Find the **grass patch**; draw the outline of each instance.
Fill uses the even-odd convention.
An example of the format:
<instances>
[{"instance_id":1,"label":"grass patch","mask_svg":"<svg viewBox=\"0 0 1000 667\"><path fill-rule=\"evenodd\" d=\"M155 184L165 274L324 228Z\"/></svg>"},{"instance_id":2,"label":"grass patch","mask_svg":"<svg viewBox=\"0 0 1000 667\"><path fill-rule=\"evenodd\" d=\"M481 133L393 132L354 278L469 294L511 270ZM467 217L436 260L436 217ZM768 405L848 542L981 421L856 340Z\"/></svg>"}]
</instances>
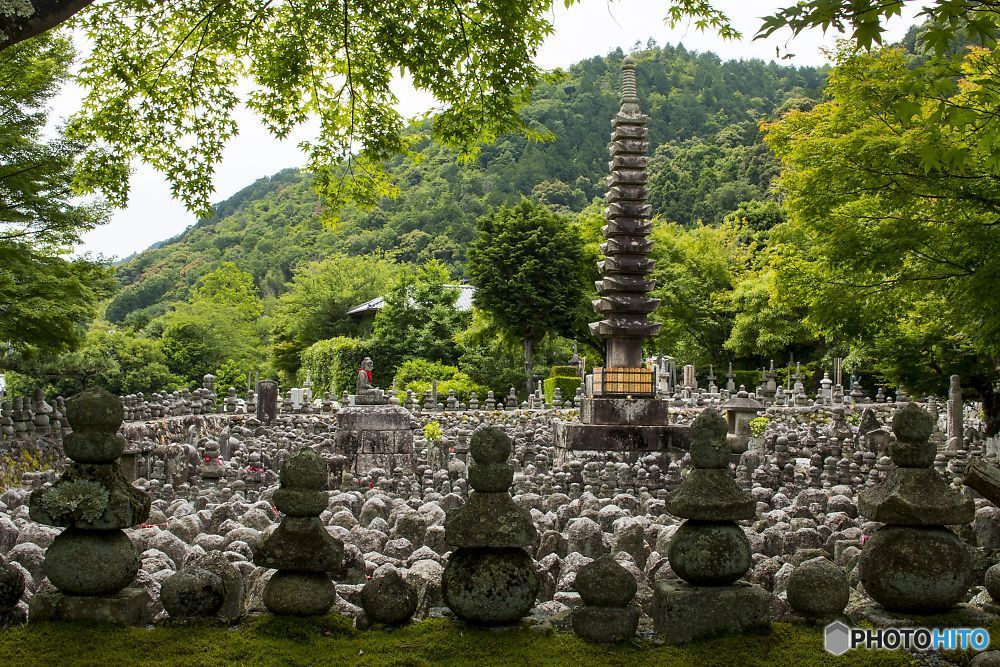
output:
<instances>
[{"instance_id":1,"label":"grass patch","mask_svg":"<svg viewBox=\"0 0 1000 667\"><path fill-rule=\"evenodd\" d=\"M489 665L559 666L564 665L695 665L703 667L794 665L822 666L911 665L915 662L905 653L881 651L853 651L837 659L823 651L822 629L776 623L768 635L732 636L675 647L656 647L641 640L610 647L590 644L567 632L540 633L522 628L487 631L440 618L412 624L393 631L357 631L346 618L330 617L315 619L255 618L232 630L209 623L147 629L68 623L41 623L0 629L0 665L45 665L64 664L106 666L114 665L366 665L379 666L468 665L478 667Z\"/></svg>"}]
</instances>

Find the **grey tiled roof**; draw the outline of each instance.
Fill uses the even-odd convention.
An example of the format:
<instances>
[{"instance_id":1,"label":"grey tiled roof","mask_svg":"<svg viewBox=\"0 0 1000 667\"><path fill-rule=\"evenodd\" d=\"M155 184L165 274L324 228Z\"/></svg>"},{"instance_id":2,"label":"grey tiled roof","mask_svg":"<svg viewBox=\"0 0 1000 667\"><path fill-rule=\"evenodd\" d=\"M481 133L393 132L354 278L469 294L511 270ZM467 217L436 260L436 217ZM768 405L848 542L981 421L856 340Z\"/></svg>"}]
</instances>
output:
<instances>
[{"instance_id":1,"label":"grey tiled roof","mask_svg":"<svg viewBox=\"0 0 1000 667\"><path fill-rule=\"evenodd\" d=\"M471 309L473 302L473 297L475 290L474 286L461 284L463 285L445 285L445 287L456 288L460 291L456 304L456 309L461 312L465 312ZM384 305L385 301L385 297L377 297L377 298L367 301L352 308L346 313L350 316L358 317L370 312L373 313L381 309Z\"/></svg>"}]
</instances>

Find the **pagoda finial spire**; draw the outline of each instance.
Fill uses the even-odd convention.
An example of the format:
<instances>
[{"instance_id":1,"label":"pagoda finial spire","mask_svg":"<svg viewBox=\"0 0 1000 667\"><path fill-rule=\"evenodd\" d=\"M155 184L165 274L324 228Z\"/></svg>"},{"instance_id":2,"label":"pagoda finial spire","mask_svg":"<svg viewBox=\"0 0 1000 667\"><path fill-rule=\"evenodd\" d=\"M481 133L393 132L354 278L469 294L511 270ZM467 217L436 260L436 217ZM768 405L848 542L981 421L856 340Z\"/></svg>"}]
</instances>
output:
<instances>
[{"instance_id":1,"label":"pagoda finial spire","mask_svg":"<svg viewBox=\"0 0 1000 667\"><path fill-rule=\"evenodd\" d=\"M622 65L622 81L621 112L626 113L635 114L640 113L638 102L635 74L635 61L630 57L626 57Z\"/></svg>"}]
</instances>

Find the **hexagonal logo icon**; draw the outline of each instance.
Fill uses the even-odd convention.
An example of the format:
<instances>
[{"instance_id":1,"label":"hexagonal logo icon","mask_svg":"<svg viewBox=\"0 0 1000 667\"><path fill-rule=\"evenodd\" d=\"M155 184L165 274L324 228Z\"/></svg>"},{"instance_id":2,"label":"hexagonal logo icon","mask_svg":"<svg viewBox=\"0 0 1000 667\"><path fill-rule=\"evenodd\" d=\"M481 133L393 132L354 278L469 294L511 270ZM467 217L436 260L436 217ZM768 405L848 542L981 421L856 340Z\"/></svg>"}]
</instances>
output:
<instances>
[{"instance_id":1,"label":"hexagonal logo icon","mask_svg":"<svg viewBox=\"0 0 1000 667\"><path fill-rule=\"evenodd\" d=\"M850 630L847 625L839 621L836 621L827 625L824 632L824 646L827 651L835 656L839 656L847 652L850 648Z\"/></svg>"}]
</instances>

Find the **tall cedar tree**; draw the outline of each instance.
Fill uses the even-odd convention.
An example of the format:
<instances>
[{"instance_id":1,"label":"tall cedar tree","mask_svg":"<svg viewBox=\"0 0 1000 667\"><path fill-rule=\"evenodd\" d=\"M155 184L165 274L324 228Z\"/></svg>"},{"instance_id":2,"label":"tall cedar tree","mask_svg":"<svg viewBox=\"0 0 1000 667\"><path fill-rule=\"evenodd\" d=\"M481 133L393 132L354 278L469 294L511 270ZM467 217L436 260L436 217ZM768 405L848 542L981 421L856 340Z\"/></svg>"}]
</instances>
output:
<instances>
[{"instance_id":1,"label":"tall cedar tree","mask_svg":"<svg viewBox=\"0 0 1000 667\"><path fill-rule=\"evenodd\" d=\"M581 237L566 220L543 206L523 200L514 207L502 207L478 220L478 236L469 249L467 272L476 289L474 300L476 306L490 312L495 322L523 341L527 391L532 392L533 347L549 332L573 336L584 294L584 253Z\"/></svg>"}]
</instances>

